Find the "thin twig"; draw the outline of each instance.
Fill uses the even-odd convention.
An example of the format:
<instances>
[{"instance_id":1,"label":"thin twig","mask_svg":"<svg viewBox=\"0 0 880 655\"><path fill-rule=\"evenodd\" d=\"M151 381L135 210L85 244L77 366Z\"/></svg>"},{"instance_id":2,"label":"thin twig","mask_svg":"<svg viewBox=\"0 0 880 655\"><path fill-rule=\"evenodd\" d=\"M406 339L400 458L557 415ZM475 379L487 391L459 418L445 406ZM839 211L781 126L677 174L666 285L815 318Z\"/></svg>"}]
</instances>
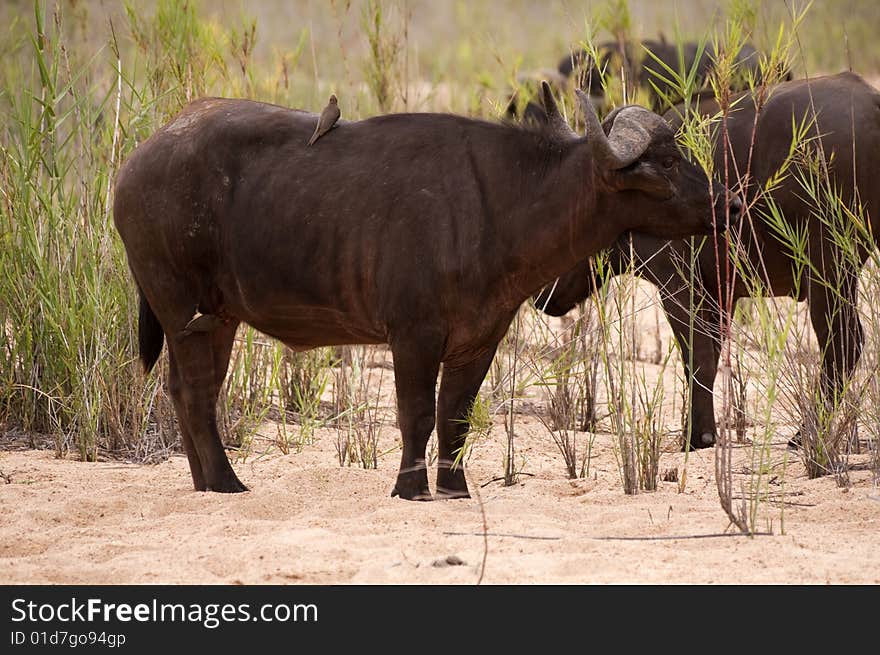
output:
<instances>
[{"instance_id":1,"label":"thin twig","mask_svg":"<svg viewBox=\"0 0 880 655\"><path fill-rule=\"evenodd\" d=\"M478 488L474 488L475 493L481 513L482 525L483 547L482 559L478 578L476 584L480 585L483 580L484 576L488 552L488 531L486 514L484 505L480 494Z\"/></svg>"},{"instance_id":2,"label":"thin twig","mask_svg":"<svg viewBox=\"0 0 880 655\"><path fill-rule=\"evenodd\" d=\"M113 173L116 163L120 125L121 102L122 88L122 65L112 19L109 21L112 38L113 48L116 59L117 77L116 84L117 88L114 118L114 126L107 180L107 186L105 200L105 214L104 218L105 226L108 222L111 209L110 197L113 185L114 174Z\"/></svg>"},{"instance_id":3,"label":"thin twig","mask_svg":"<svg viewBox=\"0 0 880 655\"><path fill-rule=\"evenodd\" d=\"M504 537L537 540L561 540L562 537L531 535L527 535L512 533L507 533L489 532L484 530L483 532L468 532L444 531L442 534L452 536L483 536L486 543L489 536L496 537ZM480 579L482 581L482 569ZM485 562L485 551L484 553L484 564Z\"/></svg>"},{"instance_id":4,"label":"thin twig","mask_svg":"<svg viewBox=\"0 0 880 655\"><path fill-rule=\"evenodd\" d=\"M589 537L594 540L613 541L652 541L681 540L736 537L773 536L773 532L751 532L749 533L737 532L731 533L718 533L694 535L664 536L650 537L652 536L629 536Z\"/></svg>"},{"instance_id":5,"label":"thin twig","mask_svg":"<svg viewBox=\"0 0 880 655\"><path fill-rule=\"evenodd\" d=\"M494 482L501 481L505 481L507 478L500 476L491 479L479 486L483 488ZM524 472L518 472L517 474L518 476L523 475L527 476L534 477L535 474L528 473Z\"/></svg>"}]
</instances>

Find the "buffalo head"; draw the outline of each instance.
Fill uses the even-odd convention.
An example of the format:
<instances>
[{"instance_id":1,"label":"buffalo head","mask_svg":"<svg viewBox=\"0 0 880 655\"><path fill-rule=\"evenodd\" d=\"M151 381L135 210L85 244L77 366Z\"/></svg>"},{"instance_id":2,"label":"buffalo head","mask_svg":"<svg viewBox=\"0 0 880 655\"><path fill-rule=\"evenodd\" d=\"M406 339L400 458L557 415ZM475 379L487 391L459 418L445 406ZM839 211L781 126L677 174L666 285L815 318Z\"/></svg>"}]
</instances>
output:
<instances>
[{"instance_id":1,"label":"buffalo head","mask_svg":"<svg viewBox=\"0 0 880 655\"><path fill-rule=\"evenodd\" d=\"M626 208L628 229L668 239L722 231L728 220L737 219L742 209L742 201L717 182L710 182L704 171L687 160L677 146L673 129L662 117L640 106L628 105L614 110L600 123L589 98L582 91L576 91L585 117L586 139L591 141L596 176L601 184L614 192L603 195L607 204L602 213L615 213L615 204ZM571 272L543 288L534 298L535 305L550 315L563 315L600 284L588 260L584 260ZM560 115L549 86L543 86L546 128L558 135L573 139L579 138ZM612 250L612 268L620 266L618 252Z\"/></svg>"},{"instance_id":2,"label":"buffalo head","mask_svg":"<svg viewBox=\"0 0 880 655\"><path fill-rule=\"evenodd\" d=\"M578 89L577 94L585 116L586 138L593 141L593 152L597 174L606 186L626 196L625 200L612 193L609 202L625 204L630 215L628 222L630 229L667 238L685 237L695 234L709 234L725 225L725 204L729 205L730 219L737 218L742 206L741 201L730 193L719 183L710 181L703 170L686 159L678 148L672 128L658 115L642 107L629 105L616 109L607 117L604 126L600 123L588 97ZM548 117L554 112L548 107Z\"/></svg>"}]
</instances>

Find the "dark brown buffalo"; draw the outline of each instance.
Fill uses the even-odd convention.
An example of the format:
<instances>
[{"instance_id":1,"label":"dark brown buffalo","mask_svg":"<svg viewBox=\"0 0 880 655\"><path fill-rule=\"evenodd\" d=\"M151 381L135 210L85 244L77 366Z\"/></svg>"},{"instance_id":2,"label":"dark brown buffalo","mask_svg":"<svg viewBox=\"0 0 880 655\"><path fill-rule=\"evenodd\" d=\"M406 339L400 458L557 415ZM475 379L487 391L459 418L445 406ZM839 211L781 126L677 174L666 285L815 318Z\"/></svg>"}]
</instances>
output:
<instances>
[{"instance_id":1,"label":"dark brown buffalo","mask_svg":"<svg viewBox=\"0 0 880 655\"><path fill-rule=\"evenodd\" d=\"M437 494L463 498L469 494L462 469L450 467L468 427L465 417L518 306L547 283L633 228L668 238L712 230L710 185L704 173L682 158L668 125L658 116L638 107L619 114L607 138L586 96L580 95L588 125L586 138L561 138L552 128L539 132L452 115L399 113L339 125L314 147L305 146L316 125L317 115L245 100L203 99L192 103L130 155L120 170L115 190L114 219L141 295L139 336L141 361L149 371L167 341L170 361L169 383L195 488L223 492L244 491L222 448L215 415L218 393L225 376L237 326L244 322L298 350L330 345L388 343L393 354L399 425L403 439L402 461L393 494L408 499L430 499L424 449L437 420L439 461ZM444 371L435 408L435 387L441 363ZM716 183L713 197L725 197Z\"/></svg>"},{"instance_id":2,"label":"dark brown buffalo","mask_svg":"<svg viewBox=\"0 0 880 655\"><path fill-rule=\"evenodd\" d=\"M601 68L608 74L619 74L619 67L623 66L630 80L638 80L638 85L648 91L654 111L666 108L683 99L676 96L677 92L666 67L685 77L696 66L696 88L701 89L705 86L716 56L712 44L707 44L701 48L697 42L684 42L680 43L648 39L640 42L625 42L622 48L618 41L610 41L599 44L596 50L600 57ZM558 65L558 72L565 78L573 78L573 83L590 94L594 101L604 96L600 74L589 52L583 49L578 49L563 58ZM759 52L750 44L746 43L740 48L734 61L736 68L732 82L733 90L746 90L750 77L756 85L762 83L762 73ZM786 73L783 79L790 79L790 73Z\"/></svg>"},{"instance_id":3,"label":"dark brown buffalo","mask_svg":"<svg viewBox=\"0 0 880 655\"><path fill-rule=\"evenodd\" d=\"M660 40L628 41L622 45L617 41L606 41L595 46L601 65L597 67L589 51L582 48L576 49L561 59L550 78L557 93L565 93L570 87L579 88L588 93L595 105L604 105L605 96L600 69L607 76L620 76L622 68L632 90L636 86L645 90L649 95L652 111L662 111L682 100L674 80L666 67L685 77L696 67L694 85L698 96L705 97L713 92L707 80L714 64L715 54L711 43L702 47L696 42L670 42L662 38ZM518 87L524 90L525 98L521 99L518 93L513 94L506 107L506 118L535 123L542 123L542 106L536 101L529 101L528 97L540 95L536 87L535 76L527 73L518 76ZM750 88L750 84L759 85L763 80L760 55L753 45L746 43L739 50L734 60L735 67L731 81L731 90L740 91ZM790 70L778 75L777 81L792 79ZM547 77L547 72L542 72L542 77Z\"/></svg>"},{"instance_id":4,"label":"dark brown buffalo","mask_svg":"<svg viewBox=\"0 0 880 655\"><path fill-rule=\"evenodd\" d=\"M750 161L755 181L747 197L754 200L754 192L776 172L789 153L794 123L818 116L809 136L819 135L825 158L831 161L830 175L848 205L852 203L856 188L875 236L880 234L880 186L874 177L880 167L880 95L856 74L844 74L783 83L771 89L768 101L758 116L752 155L749 151L755 123L755 104L748 95L729 118L728 128L732 151L731 165L744 174ZM750 221L742 220L740 242L765 293L777 296L793 295L809 302L810 319L823 353L822 388L827 400L840 391L856 366L864 339L857 311L856 272L841 265L845 260L794 173L789 175L772 194L789 225L808 232L810 265L797 280L791 254L762 217L767 210L767 199L759 199L750 210ZM690 240L668 242L660 237L634 233L632 240L637 274L659 287L663 305L686 364L693 358L692 404L686 442L697 449L715 443L713 388L721 345L719 311L753 292L744 276L734 274L735 266L722 260L716 268L715 246L708 242L699 253L694 292L694 330L692 350L689 344L690 322ZM562 315L591 294L597 283L586 260L536 297L536 304L552 315ZM620 240L611 251L611 274L626 270L629 260L629 238ZM711 116L719 110L715 100L703 100L699 110ZM715 149L716 171L723 171L723 149L719 142ZM730 253L726 239L719 237L719 253ZM677 115L671 112L666 117L677 125ZM861 263L868 257L868 251L860 249Z\"/></svg>"}]
</instances>

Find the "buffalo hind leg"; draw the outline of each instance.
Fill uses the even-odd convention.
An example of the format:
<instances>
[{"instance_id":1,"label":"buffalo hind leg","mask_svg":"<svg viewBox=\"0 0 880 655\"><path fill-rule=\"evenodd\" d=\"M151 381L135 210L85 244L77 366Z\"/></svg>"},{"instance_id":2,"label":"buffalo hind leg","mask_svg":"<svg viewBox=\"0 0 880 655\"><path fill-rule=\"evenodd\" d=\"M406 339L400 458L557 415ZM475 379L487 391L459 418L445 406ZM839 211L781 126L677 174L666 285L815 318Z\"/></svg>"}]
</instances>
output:
<instances>
[{"instance_id":1,"label":"buffalo hind leg","mask_svg":"<svg viewBox=\"0 0 880 655\"><path fill-rule=\"evenodd\" d=\"M720 331L718 310L704 306L716 301L702 297L694 290L694 303L697 308L693 321L693 333L690 326L691 319L689 290L685 289L673 295L661 293L664 309L681 352L690 399L682 443L682 450L712 447L716 440L716 428L714 410L714 387L720 351Z\"/></svg>"},{"instance_id":2,"label":"buffalo hind leg","mask_svg":"<svg viewBox=\"0 0 880 655\"><path fill-rule=\"evenodd\" d=\"M181 389L181 383L174 355L169 352L169 369L168 382L169 390L178 420L178 427L185 453L187 457L195 491L206 491L206 485L200 459L190 432L188 423L185 419L185 411Z\"/></svg>"},{"instance_id":3,"label":"buffalo hind leg","mask_svg":"<svg viewBox=\"0 0 880 655\"><path fill-rule=\"evenodd\" d=\"M408 500L431 500L425 459L427 443L435 424L435 392L441 357L442 339L430 336L423 338L392 339L391 346L393 359L398 411L398 421L403 443L401 463L396 483L391 495Z\"/></svg>"},{"instance_id":4,"label":"buffalo hind leg","mask_svg":"<svg viewBox=\"0 0 880 655\"><path fill-rule=\"evenodd\" d=\"M239 480L231 466L223 448L216 422L216 403L226 371L234 339L236 324L221 325L210 332L198 332L180 337L169 337L168 342L176 380L172 387L173 398L188 456L192 462L187 441L196 455L200 464L200 472L191 467L195 489L228 493L242 492L248 490Z\"/></svg>"},{"instance_id":5,"label":"buffalo hind leg","mask_svg":"<svg viewBox=\"0 0 880 655\"><path fill-rule=\"evenodd\" d=\"M859 361L864 341L864 334L857 308L857 278L853 275L845 275L843 281L833 289L828 289L821 282L811 283L809 306L811 321L822 355L822 363L820 384L821 400L827 409L832 410L840 406L842 395ZM788 445L801 446L802 436L800 431Z\"/></svg>"},{"instance_id":6,"label":"buffalo hind leg","mask_svg":"<svg viewBox=\"0 0 880 655\"><path fill-rule=\"evenodd\" d=\"M447 498L468 498L469 495L462 462L456 467L454 463L459 451L464 445L464 438L469 430L468 415L494 356L497 344L494 344L488 352L469 363L458 367L444 367L438 398L438 411L437 422L438 446L437 495Z\"/></svg>"}]
</instances>

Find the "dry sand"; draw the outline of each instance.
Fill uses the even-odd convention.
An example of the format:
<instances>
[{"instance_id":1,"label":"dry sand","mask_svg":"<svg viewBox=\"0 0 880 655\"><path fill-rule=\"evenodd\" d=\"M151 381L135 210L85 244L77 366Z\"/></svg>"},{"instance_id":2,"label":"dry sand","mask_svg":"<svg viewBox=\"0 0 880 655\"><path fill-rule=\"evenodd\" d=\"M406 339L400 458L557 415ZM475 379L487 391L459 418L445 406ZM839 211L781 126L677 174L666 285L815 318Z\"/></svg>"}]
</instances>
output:
<instances>
[{"instance_id":1,"label":"dry sand","mask_svg":"<svg viewBox=\"0 0 880 655\"><path fill-rule=\"evenodd\" d=\"M399 450L380 458L378 471L338 466L331 430L320 431L316 442L298 453L254 455L234 467L251 490L246 494L226 495L193 492L185 458L177 455L155 466L108 462L90 463L55 458L50 451L12 450L0 451L0 469L9 483L0 482L0 583L104 584L163 583L476 584L485 558L484 583L880 583L880 497L865 455L852 458L851 487L840 488L831 477L809 481L781 435L773 449L768 473L774 502L761 503L759 528L773 530L771 536L722 536L729 523L718 502L712 450L690 453L684 493L673 482L661 482L659 491L624 496L610 435L596 436L589 480L566 480L561 458L545 428L533 417L520 417L518 439L523 475L514 487L490 481L501 474L504 427L497 423L489 438L476 445L467 470L473 499L412 503L388 496L396 474ZM683 468L684 456L671 448L661 457L661 468ZM736 485L748 479L739 460L734 466ZM437 566L450 555L464 564ZM393 429L385 437L393 446ZM488 537L483 538L483 511Z\"/></svg>"},{"instance_id":2,"label":"dry sand","mask_svg":"<svg viewBox=\"0 0 880 655\"><path fill-rule=\"evenodd\" d=\"M720 504L715 480L715 451L678 452L680 363L671 359L665 368L646 362L669 348L671 331L659 311L655 291L642 283L636 305L640 328L638 374L651 387L662 382L665 440L658 470L676 469L684 484L660 481L658 491L624 495L614 438L607 431L595 434L587 479L568 480L560 453L538 416L547 416L547 398L541 386L530 387L516 417L516 468L524 474L509 488L501 483L506 437L502 411L497 414L490 434L475 443L466 464L472 499L414 503L390 497L400 459L390 354L381 351L371 378L386 423L380 432L378 470L338 465L335 428L318 429L312 442L285 456L273 445L278 426L263 424L247 458L232 463L250 492L233 495L194 492L185 456L176 455L157 465L129 464L114 460L91 463L55 458L51 451L24 450L20 440L0 437L0 583L105 584L143 583L276 584L515 584L561 583L874 584L880 582L880 484L874 475L863 431L863 454L850 456L849 486L839 486L832 476L808 480L797 453L785 447L795 427L780 420L763 464L749 442L735 449L732 468L735 494L757 479L753 472L760 469L764 499L758 504L756 529L764 534L752 538L736 534ZM760 374L752 374L751 437L763 430L758 409ZM759 351L749 360L755 372L762 371ZM442 565L452 555L463 564ZM588 434L579 433L581 453ZM437 466L430 466L432 489Z\"/></svg>"}]
</instances>

